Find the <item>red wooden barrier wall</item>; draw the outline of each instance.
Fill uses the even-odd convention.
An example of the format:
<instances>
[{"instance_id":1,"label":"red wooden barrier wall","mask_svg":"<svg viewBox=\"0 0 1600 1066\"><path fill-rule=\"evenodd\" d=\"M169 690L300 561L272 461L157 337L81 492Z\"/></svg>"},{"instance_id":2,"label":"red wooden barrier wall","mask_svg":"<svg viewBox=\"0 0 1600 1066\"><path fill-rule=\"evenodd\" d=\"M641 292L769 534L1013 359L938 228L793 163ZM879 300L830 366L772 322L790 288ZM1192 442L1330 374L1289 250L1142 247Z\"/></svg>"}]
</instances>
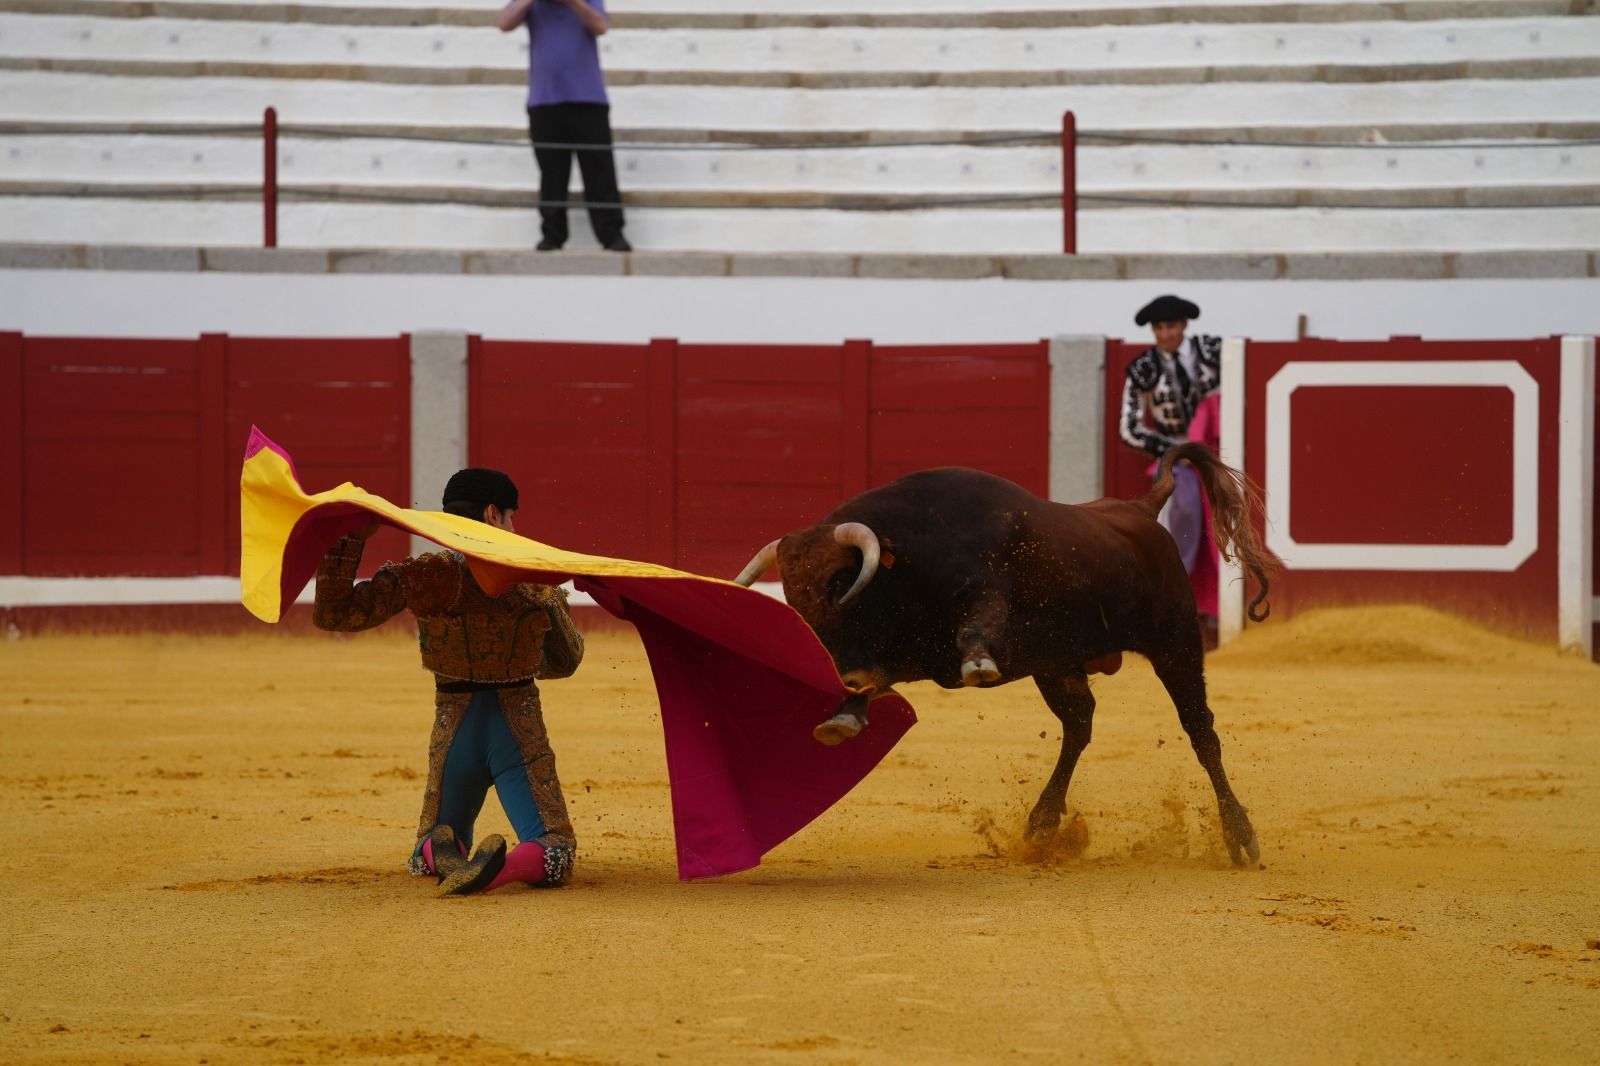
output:
<instances>
[{"instance_id":1,"label":"red wooden barrier wall","mask_svg":"<svg viewBox=\"0 0 1600 1066\"><path fill-rule=\"evenodd\" d=\"M227 360L227 446L223 491L227 506L227 569L220 572L237 574L239 549L238 477L243 446L254 423L291 453L304 488L315 493L348 480L389 500L409 505L411 487L410 336L385 338L260 338L218 337ZM385 560L409 555L409 537L386 527L370 540L360 572L368 574Z\"/></svg>"},{"instance_id":2,"label":"red wooden barrier wall","mask_svg":"<svg viewBox=\"0 0 1600 1066\"><path fill-rule=\"evenodd\" d=\"M1279 516L1268 536L1290 564L1272 589L1274 610L1286 616L1310 606L1346 603L1425 603L1478 618L1501 629L1546 639L1555 633L1556 613L1560 343L1558 339L1498 342L1425 342L1407 337L1375 342L1306 341L1249 344L1245 364L1245 470L1265 488ZM1436 374L1452 380L1423 384L1413 379ZM1281 464L1276 494L1271 479ZM1277 441L1268 431L1276 419Z\"/></svg>"},{"instance_id":3,"label":"red wooden barrier wall","mask_svg":"<svg viewBox=\"0 0 1600 1066\"><path fill-rule=\"evenodd\" d=\"M504 467L523 488L528 516L518 522L529 534L573 550L641 558L714 574L735 574L754 551L773 537L818 520L846 497L912 470L942 464L974 465L1007 476L1042 495L1048 484L1048 362L1046 345L878 348L863 340L836 346L689 345L663 339L648 346L581 345L474 340L469 358L471 462Z\"/></svg>"},{"instance_id":4,"label":"red wooden barrier wall","mask_svg":"<svg viewBox=\"0 0 1600 1066\"><path fill-rule=\"evenodd\" d=\"M235 338L218 334L192 339L147 340L37 337L0 334L0 504L0 564L0 572L36 576L179 576L238 573L238 467L252 420L295 453L298 468L312 491L349 478L376 492L404 499L409 481L409 364L407 339L321 341ZM372 557L405 553L406 541L396 532L376 538Z\"/></svg>"},{"instance_id":5,"label":"red wooden barrier wall","mask_svg":"<svg viewBox=\"0 0 1600 1066\"><path fill-rule=\"evenodd\" d=\"M1147 471L1153 459L1147 453L1124 442L1120 435L1119 417L1127 367L1137 356L1151 346L1148 342L1129 343L1109 338L1106 343L1105 382L1106 412L1104 446L1104 493L1108 496L1125 499L1141 498L1151 487L1151 478Z\"/></svg>"}]
</instances>

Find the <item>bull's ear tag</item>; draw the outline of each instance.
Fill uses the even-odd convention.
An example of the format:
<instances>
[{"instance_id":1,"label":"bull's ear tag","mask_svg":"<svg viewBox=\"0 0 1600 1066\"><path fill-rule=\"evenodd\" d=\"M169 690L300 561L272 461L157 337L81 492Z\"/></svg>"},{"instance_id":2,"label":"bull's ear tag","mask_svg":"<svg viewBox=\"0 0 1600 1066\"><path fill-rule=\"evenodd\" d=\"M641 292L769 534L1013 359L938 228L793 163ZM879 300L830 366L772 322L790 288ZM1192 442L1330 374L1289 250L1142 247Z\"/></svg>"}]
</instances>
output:
<instances>
[{"instance_id":1,"label":"bull's ear tag","mask_svg":"<svg viewBox=\"0 0 1600 1066\"><path fill-rule=\"evenodd\" d=\"M892 568L895 563L895 557L892 550L892 542L887 538L880 538L881 551L880 558L880 564L886 568Z\"/></svg>"}]
</instances>

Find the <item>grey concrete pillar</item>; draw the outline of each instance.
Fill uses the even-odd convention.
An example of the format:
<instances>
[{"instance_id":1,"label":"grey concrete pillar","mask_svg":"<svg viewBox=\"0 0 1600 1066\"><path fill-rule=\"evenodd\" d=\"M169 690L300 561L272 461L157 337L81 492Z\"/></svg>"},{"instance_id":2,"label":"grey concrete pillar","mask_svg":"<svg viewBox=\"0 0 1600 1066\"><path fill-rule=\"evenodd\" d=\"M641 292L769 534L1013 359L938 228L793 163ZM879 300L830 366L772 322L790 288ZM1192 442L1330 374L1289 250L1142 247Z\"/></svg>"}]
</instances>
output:
<instances>
[{"instance_id":1,"label":"grey concrete pillar","mask_svg":"<svg viewBox=\"0 0 1600 1066\"><path fill-rule=\"evenodd\" d=\"M1057 502L1082 503L1104 495L1105 338L1079 335L1051 337L1049 350L1050 378L1049 496Z\"/></svg>"},{"instance_id":2,"label":"grey concrete pillar","mask_svg":"<svg viewBox=\"0 0 1600 1066\"><path fill-rule=\"evenodd\" d=\"M450 475L468 465L468 441L467 334L454 331L421 331L411 334L411 508L423 510L439 510L441 492ZM411 546L413 554L435 549L431 541L413 535Z\"/></svg>"},{"instance_id":3,"label":"grey concrete pillar","mask_svg":"<svg viewBox=\"0 0 1600 1066\"><path fill-rule=\"evenodd\" d=\"M1558 639L1563 650L1594 658L1593 628L1600 599L1594 596L1595 495L1596 343L1595 337L1562 337L1559 406L1558 549Z\"/></svg>"}]
</instances>

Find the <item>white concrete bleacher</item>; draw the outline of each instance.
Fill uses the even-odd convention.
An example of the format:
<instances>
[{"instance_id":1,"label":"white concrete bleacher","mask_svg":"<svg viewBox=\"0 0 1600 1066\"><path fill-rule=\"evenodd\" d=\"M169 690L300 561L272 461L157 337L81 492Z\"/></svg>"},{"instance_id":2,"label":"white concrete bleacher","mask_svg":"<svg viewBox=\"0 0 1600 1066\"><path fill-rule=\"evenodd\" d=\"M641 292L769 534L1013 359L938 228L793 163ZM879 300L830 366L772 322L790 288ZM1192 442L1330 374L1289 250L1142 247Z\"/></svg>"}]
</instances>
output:
<instances>
[{"instance_id":1,"label":"white concrete bleacher","mask_svg":"<svg viewBox=\"0 0 1600 1066\"><path fill-rule=\"evenodd\" d=\"M1086 135L1078 153L1080 251L1126 253L1592 249L1600 245L1600 3L1536 0L1395 3L959 2L803 0L615 0L616 29L602 41L635 246L665 250L1030 253L1060 250L1060 114L1070 107ZM525 40L492 29L493 9L399 0L312 4L0 0L0 241L249 246L260 241L261 110L274 105L287 132L280 151L282 245L525 249L536 240L535 175L521 110ZM772 144L981 138L998 134L1037 134L1029 143L770 149ZM1093 133L1138 137L1256 143L1177 144L1097 140ZM348 136L297 136L311 126L339 128ZM415 135L468 138L476 144L404 139ZM963 204L905 209L917 197ZM710 140L758 150L705 150Z\"/></svg>"}]
</instances>

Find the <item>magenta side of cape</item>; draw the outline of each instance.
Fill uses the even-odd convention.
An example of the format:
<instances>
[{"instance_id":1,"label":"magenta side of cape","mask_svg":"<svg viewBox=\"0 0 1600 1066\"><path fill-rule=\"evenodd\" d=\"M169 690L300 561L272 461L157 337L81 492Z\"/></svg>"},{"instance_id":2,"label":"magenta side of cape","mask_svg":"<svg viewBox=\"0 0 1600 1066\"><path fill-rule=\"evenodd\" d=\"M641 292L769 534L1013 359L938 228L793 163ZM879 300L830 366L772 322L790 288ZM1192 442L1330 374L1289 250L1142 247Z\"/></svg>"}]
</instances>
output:
<instances>
[{"instance_id":1,"label":"magenta side of cape","mask_svg":"<svg viewBox=\"0 0 1600 1066\"><path fill-rule=\"evenodd\" d=\"M800 617L780 602L728 586L631 578L610 580L624 595L622 616L637 627L649 655L660 704L671 788L680 877L685 880L731 873L757 866L762 855L810 823L854 788L883 758L917 720L910 704L896 694L872 702L870 726L849 743L830 748L814 740L812 729L835 710L846 693L827 654Z\"/></svg>"}]
</instances>

